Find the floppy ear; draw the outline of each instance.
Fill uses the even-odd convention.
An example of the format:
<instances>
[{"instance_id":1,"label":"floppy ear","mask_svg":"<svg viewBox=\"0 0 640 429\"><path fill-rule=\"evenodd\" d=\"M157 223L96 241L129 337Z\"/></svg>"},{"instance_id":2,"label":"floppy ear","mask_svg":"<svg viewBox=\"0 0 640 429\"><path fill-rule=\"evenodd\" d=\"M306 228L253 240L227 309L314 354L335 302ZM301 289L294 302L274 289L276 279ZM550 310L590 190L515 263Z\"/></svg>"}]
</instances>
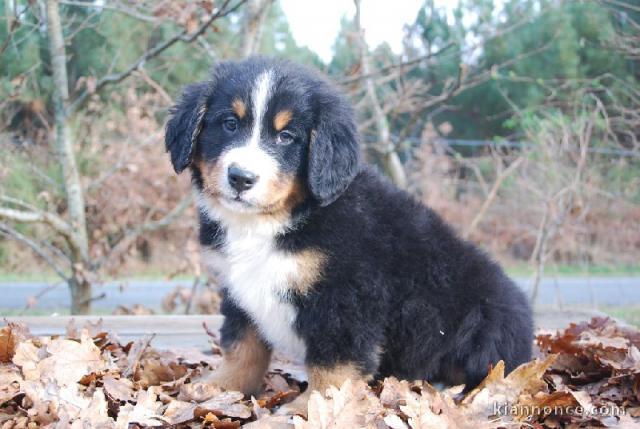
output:
<instances>
[{"instance_id":1,"label":"floppy ear","mask_svg":"<svg viewBox=\"0 0 640 429\"><path fill-rule=\"evenodd\" d=\"M172 163L175 171L179 174L192 163L197 140L203 124L203 120L207 107L206 103L209 91L210 83L206 82L201 82L196 84L190 85L185 88L179 100L170 110L170 118L167 123L165 129L165 141L166 149L170 154Z\"/></svg>"},{"instance_id":2,"label":"floppy ear","mask_svg":"<svg viewBox=\"0 0 640 429\"><path fill-rule=\"evenodd\" d=\"M359 171L360 157L357 132L353 113L346 101L340 98L334 99L327 103L323 103L315 129L312 133L309 152L308 177L308 183L312 196L323 206L328 205L337 199L345 190Z\"/></svg>"}]
</instances>

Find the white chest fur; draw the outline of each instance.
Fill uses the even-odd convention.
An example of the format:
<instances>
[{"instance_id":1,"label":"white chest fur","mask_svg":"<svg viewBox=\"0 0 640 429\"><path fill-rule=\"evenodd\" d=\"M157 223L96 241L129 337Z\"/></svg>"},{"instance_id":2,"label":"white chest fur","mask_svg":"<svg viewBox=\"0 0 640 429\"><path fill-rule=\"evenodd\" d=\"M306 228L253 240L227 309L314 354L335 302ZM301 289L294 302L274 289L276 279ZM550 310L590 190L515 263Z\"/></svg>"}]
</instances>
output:
<instances>
[{"instance_id":1,"label":"white chest fur","mask_svg":"<svg viewBox=\"0 0 640 429\"><path fill-rule=\"evenodd\" d=\"M226 231L225 243L221 251L209 252L204 258L213 265L214 270L222 275L231 299L250 316L263 337L273 348L286 354L293 358L304 360L306 350L304 343L294 330L294 324L297 314L295 307L282 298L287 295L291 280L298 276L298 263L294 257L276 249L271 231L235 225L229 225Z\"/></svg>"}]
</instances>

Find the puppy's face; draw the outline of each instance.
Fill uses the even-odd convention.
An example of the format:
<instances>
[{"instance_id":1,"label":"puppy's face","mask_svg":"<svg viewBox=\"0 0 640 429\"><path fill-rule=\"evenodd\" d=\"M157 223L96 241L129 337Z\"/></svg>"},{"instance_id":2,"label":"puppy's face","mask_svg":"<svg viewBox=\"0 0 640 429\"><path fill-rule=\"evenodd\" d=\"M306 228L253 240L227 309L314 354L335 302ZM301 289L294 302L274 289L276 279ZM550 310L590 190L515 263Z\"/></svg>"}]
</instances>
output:
<instances>
[{"instance_id":1,"label":"puppy's face","mask_svg":"<svg viewBox=\"0 0 640 429\"><path fill-rule=\"evenodd\" d=\"M253 58L239 62L224 63L217 68L212 80L187 87L180 102L173 109L172 116L167 125L166 142L177 172L191 166L195 186L209 205L220 208L228 213L263 215L290 214L297 205L308 199L314 200L320 205L327 205L336 199L346 188L356 173L358 164L357 138L351 109L341 96L319 76L301 67L285 62Z\"/></svg>"},{"instance_id":2,"label":"puppy's face","mask_svg":"<svg viewBox=\"0 0 640 429\"><path fill-rule=\"evenodd\" d=\"M259 69L252 73L245 72L219 83L219 87L209 102L199 138L195 164L200 171L204 197L212 199L229 210L246 213L273 214L290 210L304 199L306 194L305 178L312 124L312 108L299 89L291 80L272 69Z\"/></svg>"}]
</instances>

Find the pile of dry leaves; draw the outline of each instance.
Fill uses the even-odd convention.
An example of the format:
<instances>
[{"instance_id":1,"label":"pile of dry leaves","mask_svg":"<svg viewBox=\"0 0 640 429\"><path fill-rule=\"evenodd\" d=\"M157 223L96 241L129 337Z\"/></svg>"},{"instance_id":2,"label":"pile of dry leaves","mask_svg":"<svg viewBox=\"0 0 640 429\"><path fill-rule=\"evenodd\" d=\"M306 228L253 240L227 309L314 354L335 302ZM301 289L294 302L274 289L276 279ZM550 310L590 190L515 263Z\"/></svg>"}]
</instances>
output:
<instances>
[{"instance_id":1,"label":"pile of dry leaves","mask_svg":"<svg viewBox=\"0 0 640 429\"><path fill-rule=\"evenodd\" d=\"M236 428L244 425L251 428L392 428L577 427L637 427L640 403L640 332L620 327L607 319L593 319L590 324L572 325L562 333L538 335L539 357L505 376L501 363L491 370L481 385L464 397L460 397L460 387L438 390L426 383L401 381L391 378L372 386L349 381L342 386L330 388L324 395L313 393L308 406L308 418L276 415L278 407L296 397L305 383L294 378L295 368L271 371L265 380L265 392L259 397L245 398L241 393L222 391L204 382L208 374L219 363L220 355L208 356L200 353L154 350L147 338L123 345L113 333L103 331L99 324L80 329L70 326L65 337L33 337L25 326L8 323L0 332L0 428L109 428L150 427Z\"/></svg>"}]
</instances>

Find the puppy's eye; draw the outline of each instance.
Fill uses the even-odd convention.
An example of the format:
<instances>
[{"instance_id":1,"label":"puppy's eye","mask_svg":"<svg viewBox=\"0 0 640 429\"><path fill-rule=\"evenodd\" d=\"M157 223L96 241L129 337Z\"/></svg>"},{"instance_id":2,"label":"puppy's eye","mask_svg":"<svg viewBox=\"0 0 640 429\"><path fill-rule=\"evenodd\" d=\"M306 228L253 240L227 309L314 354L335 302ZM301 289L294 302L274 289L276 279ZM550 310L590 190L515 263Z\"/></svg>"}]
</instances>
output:
<instances>
[{"instance_id":1,"label":"puppy's eye","mask_svg":"<svg viewBox=\"0 0 640 429\"><path fill-rule=\"evenodd\" d=\"M276 139L276 143L282 145L287 145L291 143L295 140L295 135L292 133L288 131L282 131L277 135Z\"/></svg>"},{"instance_id":2,"label":"puppy's eye","mask_svg":"<svg viewBox=\"0 0 640 429\"><path fill-rule=\"evenodd\" d=\"M234 118L228 118L223 121L223 126L226 131L231 132L235 132L238 126L238 121Z\"/></svg>"}]
</instances>

